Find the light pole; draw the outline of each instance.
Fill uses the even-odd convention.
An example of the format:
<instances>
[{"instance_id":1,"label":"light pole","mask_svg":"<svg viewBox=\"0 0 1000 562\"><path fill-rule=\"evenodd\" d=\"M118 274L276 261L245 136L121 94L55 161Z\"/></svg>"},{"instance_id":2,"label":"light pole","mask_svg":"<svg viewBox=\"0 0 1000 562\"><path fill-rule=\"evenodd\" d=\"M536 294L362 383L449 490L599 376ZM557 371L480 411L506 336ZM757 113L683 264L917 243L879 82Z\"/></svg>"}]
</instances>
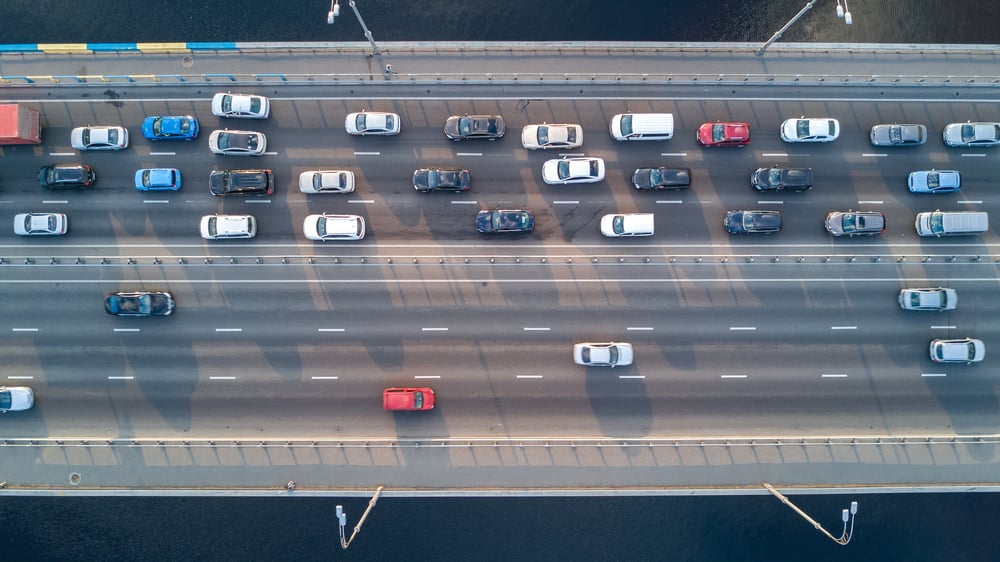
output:
<instances>
[{"instance_id":1,"label":"light pole","mask_svg":"<svg viewBox=\"0 0 1000 562\"><path fill-rule=\"evenodd\" d=\"M853 535L854 517L858 510L858 501L852 501L849 509L842 509L842 520L844 524L842 534L839 538L835 537L825 529L817 522L790 501L787 497L783 495L767 482L762 482L762 486L777 497L784 503L805 519L829 538L840 545L845 545L849 543ZM848 530L848 521L850 521L850 527Z\"/></svg>"},{"instance_id":2,"label":"light pole","mask_svg":"<svg viewBox=\"0 0 1000 562\"><path fill-rule=\"evenodd\" d=\"M375 493L369 502L368 506L362 516L358 523L354 528L350 538L345 538L346 514L341 505L336 505L336 515L338 519L340 541L342 549L346 550L357 535L370 512L375 505L379 496L385 487L380 484L376 489Z\"/></svg>"},{"instance_id":3,"label":"light pole","mask_svg":"<svg viewBox=\"0 0 1000 562\"><path fill-rule=\"evenodd\" d=\"M758 56L762 56L770 45L781 37L784 32L793 25L807 12L813 7L817 0L810 0L795 16L758 48L755 54ZM838 18L843 18L848 26L854 22L847 6L847 0L837 0L837 5L836 12Z\"/></svg>"},{"instance_id":4,"label":"light pole","mask_svg":"<svg viewBox=\"0 0 1000 562\"><path fill-rule=\"evenodd\" d=\"M380 50L374 40L372 33L367 27L360 13L357 8L354 0L349 0L349 5L353 10L363 29L366 38L370 44L373 51L373 55L377 56L381 54ZM339 0L332 0L329 13L328 11L327 22L329 24L333 24L335 19L340 13Z\"/></svg>"}]
</instances>

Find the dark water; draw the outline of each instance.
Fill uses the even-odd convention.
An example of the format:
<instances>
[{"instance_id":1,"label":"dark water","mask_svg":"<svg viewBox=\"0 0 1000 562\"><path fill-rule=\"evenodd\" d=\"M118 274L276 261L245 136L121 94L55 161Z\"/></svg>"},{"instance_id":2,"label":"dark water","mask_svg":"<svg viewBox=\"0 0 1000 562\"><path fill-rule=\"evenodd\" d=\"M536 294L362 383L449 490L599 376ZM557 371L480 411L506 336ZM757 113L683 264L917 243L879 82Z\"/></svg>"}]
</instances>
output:
<instances>
[{"instance_id":1,"label":"dark water","mask_svg":"<svg viewBox=\"0 0 1000 562\"><path fill-rule=\"evenodd\" d=\"M836 545L771 496L617 498L381 499L349 552L339 548L334 505L341 502L348 512L348 533L368 504L365 499L265 498L49 498L3 497L0 491L0 561L201 560L271 560L640 561L650 560L713 561L1000 561L1000 494L879 494L859 496L793 496L793 500L839 537L841 529L840 511L854 498L861 502L854 539L846 548ZM358 0L358 6L377 41L495 40L506 41L764 41L807 3L801 0ZM183 41L362 41L361 28L343 0L342 15L333 26L326 25L326 0L252 0L236 3L213 0L134 1L84 0L0 0L1 43ZM820 0L815 8L783 36L786 41L916 43L1000 43L1000 0L850 0L852 27L835 18L835 0Z\"/></svg>"}]
</instances>

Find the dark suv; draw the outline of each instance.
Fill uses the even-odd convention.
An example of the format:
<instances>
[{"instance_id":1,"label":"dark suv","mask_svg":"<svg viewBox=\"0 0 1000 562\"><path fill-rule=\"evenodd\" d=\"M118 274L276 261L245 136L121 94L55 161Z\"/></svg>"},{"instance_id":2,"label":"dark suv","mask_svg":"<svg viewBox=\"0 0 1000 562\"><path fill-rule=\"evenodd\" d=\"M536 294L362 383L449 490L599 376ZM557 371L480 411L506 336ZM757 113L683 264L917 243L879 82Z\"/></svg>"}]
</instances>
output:
<instances>
[{"instance_id":1,"label":"dark suv","mask_svg":"<svg viewBox=\"0 0 1000 562\"><path fill-rule=\"evenodd\" d=\"M91 166L83 164L62 164L60 165L51 165L42 167L39 171L38 180L41 186L45 188L87 188L91 186L96 179L96 175Z\"/></svg>"},{"instance_id":2,"label":"dark suv","mask_svg":"<svg viewBox=\"0 0 1000 562\"><path fill-rule=\"evenodd\" d=\"M804 191L813 187L813 171L809 168L785 168L774 167L770 168L760 168L751 174L750 181L753 188L759 191L778 191L782 190L797 191Z\"/></svg>"},{"instance_id":3,"label":"dark suv","mask_svg":"<svg viewBox=\"0 0 1000 562\"><path fill-rule=\"evenodd\" d=\"M274 194L274 180L272 170L268 169L259 169L257 170L214 170L210 176L210 191L213 195L221 197L238 196L262 196Z\"/></svg>"}]
</instances>

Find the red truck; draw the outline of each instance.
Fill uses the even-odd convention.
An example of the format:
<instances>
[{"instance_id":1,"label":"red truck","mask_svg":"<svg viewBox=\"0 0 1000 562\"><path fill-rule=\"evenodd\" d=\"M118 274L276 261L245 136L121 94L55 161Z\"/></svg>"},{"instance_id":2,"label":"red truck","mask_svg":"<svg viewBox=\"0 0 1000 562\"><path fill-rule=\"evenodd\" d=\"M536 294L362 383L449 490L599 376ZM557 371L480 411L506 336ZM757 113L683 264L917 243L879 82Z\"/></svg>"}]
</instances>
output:
<instances>
[{"instance_id":1,"label":"red truck","mask_svg":"<svg viewBox=\"0 0 1000 562\"><path fill-rule=\"evenodd\" d=\"M29 144L41 144L40 111L20 104L0 104L0 145Z\"/></svg>"}]
</instances>

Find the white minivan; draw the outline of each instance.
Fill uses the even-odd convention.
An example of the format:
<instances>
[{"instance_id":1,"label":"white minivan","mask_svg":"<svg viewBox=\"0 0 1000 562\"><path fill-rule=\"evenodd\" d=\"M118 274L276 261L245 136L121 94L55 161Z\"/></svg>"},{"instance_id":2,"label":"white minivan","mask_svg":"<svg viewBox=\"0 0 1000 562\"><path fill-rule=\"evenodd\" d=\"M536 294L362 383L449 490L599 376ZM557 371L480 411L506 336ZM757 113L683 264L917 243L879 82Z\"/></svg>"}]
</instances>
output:
<instances>
[{"instance_id":1,"label":"white minivan","mask_svg":"<svg viewBox=\"0 0 1000 562\"><path fill-rule=\"evenodd\" d=\"M628 113L615 115L610 122L610 134L618 141L653 140L668 140L672 138L674 131L674 122L673 115L669 113Z\"/></svg>"},{"instance_id":2,"label":"white minivan","mask_svg":"<svg viewBox=\"0 0 1000 562\"><path fill-rule=\"evenodd\" d=\"M921 236L934 236L969 235L980 234L988 231L988 213L984 212L954 211L943 211L937 210L933 212L921 212L916 215L915 226L917 233Z\"/></svg>"}]
</instances>

